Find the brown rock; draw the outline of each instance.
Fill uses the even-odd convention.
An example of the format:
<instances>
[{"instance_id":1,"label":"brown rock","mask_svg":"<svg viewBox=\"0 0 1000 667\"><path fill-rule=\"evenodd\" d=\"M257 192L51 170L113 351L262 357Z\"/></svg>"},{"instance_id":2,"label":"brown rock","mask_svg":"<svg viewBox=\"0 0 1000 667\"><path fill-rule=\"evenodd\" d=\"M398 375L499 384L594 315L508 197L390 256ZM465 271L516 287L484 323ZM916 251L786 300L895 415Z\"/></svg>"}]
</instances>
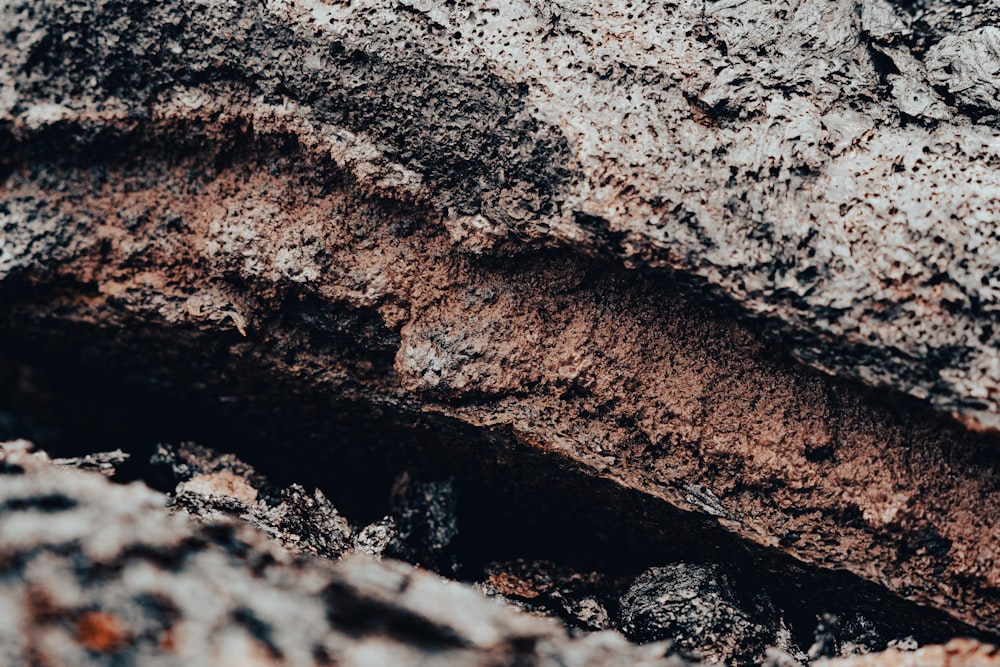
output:
<instances>
[{"instance_id":1,"label":"brown rock","mask_svg":"<svg viewBox=\"0 0 1000 667\"><path fill-rule=\"evenodd\" d=\"M125 0L92 3L58 0L19 0L0 6L0 293L6 349L45 358L57 348L94 366L215 405L233 396L294 430L305 406L355 406L380 427L454 427L436 449L513 460L538 451L593 494L585 506L626 517L638 496L654 508L632 522L652 535L672 537L681 522L696 544L749 545L748 560L850 575L848 585L938 609L986 633L1000 627L1000 487L996 440L942 421L914 401L896 403L789 362L786 351L823 369L916 398L978 430L1000 424L997 238L992 218L1000 200L997 125L989 77L997 3L812 0L792 9L781 2L506 4L383 1L347 6L279 0L262 4ZM739 316L754 313L774 331L768 339ZM306 493L294 501L308 515L324 502ZM721 296L738 311L710 304Z\"/></svg>"},{"instance_id":2,"label":"brown rock","mask_svg":"<svg viewBox=\"0 0 1000 667\"><path fill-rule=\"evenodd\" d=\"M80 645L89 650L100 653L113 653L125 647L128 643L128 634L121 621L114 615L106 612L96 611L83 613L75 624L77 639Z\"/></svg>"},{"instance_id":3,"label":"brown rock","mask_svg":"<svg viewBox=\"0 0 1000 667\"><path fill-rule=\"evenodd\" d=\"M903 651L891 649L881 653L817 662L812 664L825 667L988 667L1000 665L1000 651L994 646L967 639L956 639L943 646L928 646L912 651Z\"/></svg>"}]
</instances>

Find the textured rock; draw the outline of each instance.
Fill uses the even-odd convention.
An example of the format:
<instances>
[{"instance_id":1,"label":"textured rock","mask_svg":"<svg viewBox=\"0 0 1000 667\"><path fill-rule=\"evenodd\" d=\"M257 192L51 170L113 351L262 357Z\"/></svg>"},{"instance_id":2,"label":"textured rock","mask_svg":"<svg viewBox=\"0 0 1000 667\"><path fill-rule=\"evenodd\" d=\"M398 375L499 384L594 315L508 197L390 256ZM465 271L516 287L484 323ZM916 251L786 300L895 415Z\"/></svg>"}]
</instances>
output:
<instances>
[{"instance_id":1,"label":"textured rock","mask_svg":"<svg viewBox=\"0 0 1000 667\"><path fill-rule=\"evenodd\" d=\"M673 627L670 641L636 647L611 630L570 637L553 621L523 614L482 598L472 590L399 562L354 557L338 562L298 558L250 527L225 517L192 522L183 514L168 514L167 498L138 483L117 487L98 474L68 470L22 441L0 444L0 598L0 652L7 664L138 665L379 665L388 664L465 665L657 665L679 667L690 663L663 653L689 643L693 633L708 632L699 647L718 650L751 626L718 572L688 565L652 570L638 579L623 600L623 613L634 628L641 613L653 613L652 633ZM970 640L956 640L946 645L813 662L831 667L921 667L925 666L984 667L1000 664L997 648ZM559 583L564 573L520 565L521 580L513 575L519 566L497 567L491 584L528 601L544 595L566 603L580 594L580 586L604 588L608 583L573 575ZM762 664L789 667L803 664L783 651L771 649ZM187 445L186 454L205 453Z\"/></svg>"},{"instance_id":2,"label":"textured rock","mask_svg":"<svg viewBox=\"0 0 1000 667\"><path fill-rule=\"evenodd\" d=\"M170 506L202 521L214 522L228 518L238 518L295 552L335 559L353 549L353 530L348 522L318 489L310 493L297 484L278 490L250 466L231 454L218 455L210 450L192 443L185 443L177 447L160 445L152 458L152 465L169 466L177 485L170 498Z\"/></svg>"},{"instance_id":3,"label":"textured rock","mask_svg":"<svg viewBox=\"0 0 1000 667\"><path fill-rule=\"evenodd\" d=\"M392 513L396 534L389 543L386 552L389 556L430 567L440 572L454 573L459 568L453 557L446 551L458 533L455 499L452 481L426 482L415 480L407 473L403 473L396 481L392 490Z\"/></svg>"},{"instance_id":4,"label":"textured rock","mask_svg":"<svg viewBox=\"0 0 1000 667\"><path fill-rule=\"evenodd\" d=\"M0 286L8 331L81 350L93 363L139 374L151 385L271 405L284 395L361 402L405 425L424 418L463 424L505 446L530 445L574 471L650 498L659 510L705 519L767 556L786 555L817 570L839 570L988 631L1000 626L999 462L993 441L941 423L911 404L885 406L852 385L805 371L781 358L786 348L815 365L922 398L977 428L998 426L996 213L1000 188L992 70L997 3L892 3L881 1L606 3L269 2L264 4L33 0L0 6ZM697 296L702 283L773 324L781 342L771 346L734 317L676 291L676 281ZM626 272L577 250L677 272ZM671 531L663 517L647 520L651 531Z\"/></svg>"},{"instance_id":5,"label":"textured rock","mask_svg":"<svg viewBox=\"0 0 1000 667\"><path fill-rule=\"evenodd\" d=\"M135 372L160 385L179 372L181 385L209 396L238 396L248 386L260 397L349 397L397 414L437 414L549 452L578 469L706 517L750 542L781 549L806 562L847 570L986 628L997 624L996 522L1000 516L996 461L987 443L911 410L880 406L843 385L791 367L747 329L730 319L707 319L704 310L660 281L592 272L584 261L560 254L524 259L500 270L468 260L415 212L308 185L312 167L269 175L267 153L241 157L238 165L195 187L186 179L220 154L201 152L153 178L143 172L163 163L141 159L132 177L114 169L103 186L108 196L93 195L98 168L51 168L67 193L44 200L95 220L113 212L166 206L131 233L118 228L72 237L92 250L57 269L58 291L22 290L7 280L8 322L40 339L69 341L100 366ZM293 246L312 237L321 276L305 288L272 272L286 240ZM211 225L229 221L232 247L213 256ZM268 275L259 276L243 253L260 253ZM173 232L161 219L187 220L189 231ZM405 236L395 236L401 218L416 226ZM57 229L72 230L71 219L58 217ZM191 187L204 193L174 198Z\"/></svg>"},{"instance_id":6,"label":"textured rock","mask_svg":"<svg viewBox=\"0 0 1000 667\"><path fill-rule=\"evenodd\" d=\"M674 641L677 647L688 652L709 651L704 657L712 662L722 662L731 656L763 658L762 649L775 643L776 638L754 622L740 607L735 594L724 576L715 568L677 564L651 569L637 579L621 599L621 611L623 630L631 639L641 642L669 639ZM754 651L761 651L761 655L753 656Z\"/></svg>"},{"instance_id":7,"label":"textured rock","mask_svg":"<svg viewBox=\"0 0 1000 667\"><path fill-rule=\"evenodd\" d=\"M739 595L733 577L716 563L680 562L647 570L637 578L579 571L550 562L523 560L488 563L478 577L466 567L464 575L474 574L479 591L538 615L555 617L577 632L615 629L639 644L663 640L672 652L691 659L704 659L737 667L757 665L776 653L792 666L807 663L806 644L798 644L784 618L788 609L779 609L751 574L743 571ZM150 462L155 467L168 466L172 476L165 485L176 483L167 507L211 524L237 518L293 552L335 560L353 551L376 557L389 556L454 575L460 569L454 544L459 532L454 481L422 483L407 473L396 476L390 495L391 515L361 529L353 528L319 490L309 494L297 483L281 489L232 454L221 455L190 442L175 446L158 444ZM919 646L913 638L888 641L869 620L855 612L842 619L824 612L813 634L815 639L807 654L813 658L878 652L894 645ZM829 608L823 599L813 600L816 610ZM106 455L78 457L82 461L110 458ZM32 454L41 464L49 461L43 453ZM52 464L66 466L65 459L56 459Z\"/></svg>"},{"instance_id":8,"label":"textured rock","mask_svg":"<svg viewBox=\"0 0 1000 667\"><path fill-rule=\"evenodd\" d=\"M484 599L473 590L398 562L354 559L331 565L322 561L297 559L249 528L229 521L197 524L166 512L166 498L142 485L114 486L98 475L54 469L42 458L29 455L24 442L0 446L0 563L0 650L5 664L58 665L434 665L684 665L678 658L663 658L664 645L632 646L616 633L603 632L572 640L555 622L518 613L508 607Z\"/></svg>"},{"instance_id":9,"label":"textured rock","mask_svg":"<svg viewBox=\"0 0 1000 667\"><path fill-rule=\"evenodd\" d=\"M943 646L931 646L912 651L902 651L891 649L882 653L859 656L827 661L819 661L814 664L826 667L985 667L1000 663L1000 653L995 646L981 644L971 640L955 640Z\"/></svg>"},{"instance_id":10,"label":"textured rock","mask_svg":"<svg viewBox=\"0 0 1000 667\"><path fill-rule=\"evenodd\" d=\"M113 477L117 468L128 460L129 456L119 449L109 452L102 452L78 457L58 458L53 461L54 464L72 468L102 473L109 477Z\"/></svg>"},{"instance_id":11,"label":"textured rock","mask_svg":"<svg viewBox=\"0 0 1000 667\"><path fill-rule=\"evenodd\" d=\"M663 640L670 651L691 659L703 658L737 667L759 664L768 651L779 650L798 666L807 660L803 648L796 646L778 611L764 593L754 594L750 612L742 609L728 577L718 566L680 563L646 572L634 582L593 572L583 573L548 562L520 561L488 564L484 569L485 578L476 586L480 591L538 615L555 617L577 632L617 629L639 644ZM318 491L310 495L297 483L281 490L232 454L221 455L190 442L178 446L158 445L150 462L155 466L169 466L175 487L167 507L211 524L238 518L293 552L335 560L353 551L377 557L389 556L454 575L459 569L454 544L459 533L454 482L419 482L406 472L396 477L391 492L391 517L355 530ZM844 655L839 646L849 644L836 618L829 630L821 626L824 649L816 655ZM857 652L874 652L886 648L886 641L863 647ZM607 609L619 610L614 620Z\"/></svg>"},{"instance_id":12,"label":"textured rock","mask_svg":"<svg viewBox=\"0 0 1000 667\"><path fill-rule=\"evenodd\" d=\"M997 133L1000 5L995 1L892 4L884 0L590 3L373 1L346 5L287 0L249 6L204 1L198 5L118 0L92 4L23 0L4 5L5 36L0 55L0 109L10 143L65 127L85 142L114 131L181 123L242 124L261 133L287 133L355 176L366 190L432 205L457 241L481 251L507 238L589 247L622 255L630 262L675 268L699 276L751 310L798 334L797 354L811 363L919 396L981 428L1000 428L1000 373L994 315L1000 302L999 239L991 230L1000 202L1000 140ZM40 201L17 196L6 204L0 276L51 263L55 243L71 253L88 222L60 225L50 214L37 218ZM321 276L313 247L288 237L270 270L303 284ZM214 249L252 241L221 219ZM237 307L213 316L244 326ZM245 255L247 270L266 270L257 257Z\"/></svg>"},{"instance_id":13,"label":"textured rock","mask_svg":"<svg viewBox=\"0 0 1000 667\"><path fill-rule=\"evenodd\" d=\"M617 604L621 582L597 572L579 572L544 561L517 560L510 562L492 562L485 567L485 579L476 586L487 595L499 597L525 610L558 617L570 626L591 630L603 630L616 626L607 609Z\"/></svg>"}]
</instances>

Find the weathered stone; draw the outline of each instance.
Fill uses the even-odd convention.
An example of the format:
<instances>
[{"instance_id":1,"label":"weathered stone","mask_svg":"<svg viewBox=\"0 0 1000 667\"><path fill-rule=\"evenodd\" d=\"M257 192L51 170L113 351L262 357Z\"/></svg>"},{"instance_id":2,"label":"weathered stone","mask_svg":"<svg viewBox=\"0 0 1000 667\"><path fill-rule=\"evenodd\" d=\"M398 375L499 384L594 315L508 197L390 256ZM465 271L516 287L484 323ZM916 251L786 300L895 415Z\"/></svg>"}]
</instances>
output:
<instances>
[{"instance_id":1,"label":"weathered stone","mask_svg":"<svg viewBox=\"0 0 1000 667\"><path fill-rule=\"evenodd\" d=\"M597 572L579 572L550 562L520 560L508 562L494 562L487 565L484 579L476 586L487 595L499 597L523 609L560 618L569 626L589 630L605 630L616 626L607 608L617 605L621 583L613 578Z\"/></svg>"},{"instance_id":2,"label":"weathered stone","mask_svg":"<svg viewBox=\"0 0 1000 667\"><path fill-rule=\"evenodd\" d=\"M781 358L786 349L816 366L916 396L978 428L997 429L1000 374L995 317L1000 291L994 221L1000 197L1000 157L990 75L997 2L892 3L881 1L605 3L274 2L262 3L21 0L0 6L0 289L7 333L83 350L94 365L130 369L149 384L272 405L282 396L358 401L406 426L424 418L464 424L497 441L534 447L576 471L709 521L766 555L779 552L819 570L843 571L990 632L1000 624L998 455L993 441L938 422L911 404L885 405L852 385L805 371ZM780 342L769 343L736 318L704 303L705 293L723 296L772 324ZM563 246L679 273L629 272L552 246Z\"/></svg>"},{"instance_id":3,"label":"weathered stone","mask_svg":"<svg viewBox=\"0 0 1000 667\"><path fill-rule=\"evenodd\" d=\"M128 460L129 455L117 449L109 452L101 452L77 457L59 458L53 460L53 464L83 470L98 472L109 477L113 477L118 467Z\"/></svg>"},{"instance_id":4,"label":"weathered stone","mask_svg":"<svg viewBox=\"0 0 1000 667\"><path fill-rule=\"evenodd\" d=\"M622 631L634 641L643 642L671 639L678 649L690 653L701 653L710 662L732 662L734 658L742 665L763 660L765 648L776 645L777 636L757 623L741 607L725 575L717 568L679 563L668 566L650 569L639 577L621 598Z\"/></svg>"},{"instance_id":5,"label":"weathered stone","mask_svg":"<svg viewBox=\"0 0 1000 667\"><path fill-rule=\"evenodd\" d=\"M426 566L438 571L454 574L460 566L448 552L448 548L459 532L457 520L453 485L451 480L437 481L421 481L404 472L396 480L391 493L392 516L395 533L387 546L386 555Z\"/></svg>"},{"instance_id":6,"label":"weathered stone","mask_svg":"<svg viewBox=\"0 0 1000 667\"><path fill-rule=\"evenodd\" d=\"M471 589L397 562L350 559L332 565L326 561L298 559L239 522L196 523L166 511L166 498L139 483L116 487L99 475L56 469L22 442L0 445L0 563L0 654L5 664L57 665L361 665L412 664L441 665L656 665L682 667L682 660L663 657L664 645L634 647L616 633L604 632L573 640L553 621L525 615L485 599Z\"/></svg>"},{"instance_id":7,"label":"weathered stone","mask_svg":"<svg viewBox=\"0 0 1000 667\"><path fill-rule=\"evenodd\" d=\"M995 646L984 644L971 640L955 640L943 646L931 646L911 651L903 651L891 649L881 653L857 656L832 660L823 660L813 663L819 667L939 667L947 665L949 667L983 667L1000 664L1000 652Z\"/></svg>"},{"instance_id":8,"label":"weathered stone","mask_svg":"<svg viewBox=\"0 0 1000 667\"><path fill-rule=\"evenodd\" d=\"M353 558L339 562L296 558L259 533L231 519L195 522L167 512L167 498L139 484L111 486L102 475L66 469L22 441L0 444L0 560L7 565L0 574L0 652L8 664L139 665L381 665L390 660L399 664L456 665L658 665L680 667L688 663L677 657L662 658L673 642L634 647L615 632L603 631L572 638L550 620L520 614L504 605L488 602L469 589L398 562ZM997 648L970 640L957 640L946 645L813 662L831 667L989 667L1000 664ZM721 619L697 616L720 591L718 573L687 567L670 571L699 574L689 581L691 608L665 606L687 618L675 639L683 643L693 625ZM525 599L564 587L547 577L542 569L535 580L516 587ZM765 665L801 665L784 653L769 650ZM688 589L673 584L656 588L670 597ZM635 598L646 584L639 582L628 595ZM731 592L722 594L730 608L733 600ZM652 573L662 581L663 568ZM510 580L501 585L511 593Z\"/></svg>"},{"instance_id":9,"label":"weathered stone","mask_svg":"<svg viewBox=\"0 0 1000 667\"><path fill-rule=\"evenodd\" d=\"M238 518L295 552L335 559L353 549L353 528L318 489L310 493L297 483L278 490L250 466L231 454L219 455L207 448L191 443L185 443L177 447L159 445L151 461L154 466L168 465L178 483L170 498L170 506L202 521L215 522L229 518Z\"/></svg>"},{"instance_id":10,"label":"weathered stone","mask_svg":"<svg viewBox=\"0 0 1000 667\"><path fill-rule=\"evenodd\" d=\"M139 0L87 3L23 0L4 6L0 107L11 154L47 133L68 131L85 143L126 132L187 123L252 127L255 132L288 134L352 174L367 191L431 204L457 241L480 251L508 238L584 246L620 254L629 261L689 271L799 337L795 353L812 364L919 396L981 428L1000 428L1000 370L993 314L1000 302L997 237L989 227L1000 204L1000 143L996 115L999 3L933 2L930 10L878 0L631 3L450 3L377 1L345 6L290 0L247 6L204 1L197 6ZM38 269L81 250L78 237L93 226L84 215L65 221L41 200L15 190L6 203L0 275ZM310 283L323 275L312 248L287 236L271 268L293 282ZM251 239L217 218L219 235L207 248L222 251ZM936 87L957 105L915 106L908 96L930 100ZM238 307L201 315L242 326ZM871 54L888 46L892 63L904 59L916 66L886 65ZM257 274L262 258L245 254L245 269ZM927 127L906 121L916 115L933 120ZM150 214L132 210L134 225Z\"/></svg>"}]
</instances>

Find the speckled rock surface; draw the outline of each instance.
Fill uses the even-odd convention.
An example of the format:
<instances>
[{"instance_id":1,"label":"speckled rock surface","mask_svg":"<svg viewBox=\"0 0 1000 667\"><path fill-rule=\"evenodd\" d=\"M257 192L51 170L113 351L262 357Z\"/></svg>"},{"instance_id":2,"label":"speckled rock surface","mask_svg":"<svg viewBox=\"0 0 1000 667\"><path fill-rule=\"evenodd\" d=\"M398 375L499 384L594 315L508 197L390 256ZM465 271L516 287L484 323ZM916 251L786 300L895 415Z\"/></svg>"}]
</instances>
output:
<instances>
[{"instance_id":1,"label":"speckled rock surface","mask_svg":"<svg viewBox=\"0 0 1000 667\"><path fill-rule=\"evenodd\" d=\"M159 444L151 462L153 466L168 466L177 485L170 495L170 507L202 521L213 522L229 518L239 518L291 551L333 559L353 550L353 530L348 522L318 489L310 493L297 484L277 490L250 466L230 454L221 455L192 443L183 443L175 447Z\"/></svg>"},{"instance_id":2,"label":"speckled rock surface","mask_svg":"<svg viewBox=\"0 0 1000 667\"><path fill-rule=\"evenodd\" d=\"M819 661L815 664L824 667L976 667L981 666L986 667L1000 663L1000 652L996 647L967 640L956 640L943 646L932 646L912 651L887 650L881 653L830 660Z\"/></svg>"},{"instance_id":3,"label":"speckled rock surface","mask_svg":"<svg viewBox=\"0 0 1000 667\"><path fill-rule=\"evenodd\" d=\"M640 576L623 596L620 605L623 631L634 641L645 642L669 639L679 648L688 651L701 651L710 662L727 662L733 654L760 663L764 655L752 655L764 646L774 646L777 640L773 633L755 623L740 607L728 581L717 569L681 564L651 569Z\"/></svg>"},{"instance_id":4,"label":"speckled rock surface","mask_svg":"<svg viewBox=\"0 0 1000 667\"><path fill-rule=\"evenodd\" d=\"M0 444L0 611L0 654L5 665L54 665L372 665L656 665L682 667L682 660L663 657L664 645L634 647L613 631L572 640L554 621L529 616L484 598L471 589L399 562L355 558L336 563L295 558L262 535L235 522L196 523L166 511L166 497L138 483L117 487L96 474L61 470L48 465L46 457L27 454L26 442Z\"/></svg>"},{"instance_id":5,"label":"speckled rock surface","mask_svg":"<svg viewBox=\"0 0 1000 667\"><path fill-rule=\"evenodd\" d=\"M195 522L188 511L141 484L115 485L96 472L81 472L32 450L26 441L0 443L0 644L0 653L7 664L48 665L481 665L640 665L678 667L694 664L669 653L692 648L731 657L743 650L758 650L760 638L716 570L680 565L648 571L635 582L621 603L626 625L669 636L668 641L636 647L614 632L603 630L570 636L556 622L485 599L471 589L400 562L356 556L335 562L295 555L316 552L307 546L290 553L257 529L254 517L198 514ZM947 644L812 662L823 667L989 667L1000 664L997 648L971 640L955 640ZM519 578L509 566L497 568L489 586L528 600L552 593L565 604L579 596L569 589L604 584L528 567ZM801 667L806 658L770 648L750 663L777 667ZM201 456L206 451L187 445L173 451ZM213 495L240 498L230 485ZM313 527L287 528L309 536ZM218 469L232 469L223 456Z\"/></svg>"},{"instance_id":6,"label":"speckled rock surface","mask_svg":"<svg viewBox=\"0 0 1000 667\"><path fill-rule=\"evenodd\" d=\"M885 0L607 2L460 2L369 0L353 3L277 0L258 5L124 1L92 3L22 0L3 5L4 40L0 46L0 116L8 144L63 127L85 143L112 129L169 123L241 123L267 133L284 132L348 170L367 190L431 205L458 242L480 252L506 239L580 246L620 255L629 263L671 267L697 276L796 337L795 354L812 364L917 396L979 428L1000 428L1000 362L996 316L1000 302L1000 241L994 229L1000 202L1000 96L1000 5L997 1L892 3ZM5 205L0 277L53 260L47 249L73 232L50 223L23 224L36 204L18 199ZM298 246L282 257L290 278L305 283L318 277Z\"/></svg>"},{"instance_id":7,"label":"speckled rock surface","mask_svg":"<svg viewBox=\"0 0 1000 667\"><path fill-rule=\"evenodd\" d=\"M805 370L782 356L786 350L817 366L915 396L979 429L997 427L997 210L1000 182L993 70L998 3L848 1L623 3L225 2L11 0L0 7L0 293L4 333L43 345L58 342L92 363L233 405L349 399L405 425L423 419L466 426L489 441L539 450L572 471L656 502L643 529L666 532L677 515L718 530L763 554L850 576L989 632L1000 626L1000 461L994 440L942 422L910 402L886 404L852 384ZM706 300L719 294L772 324L778 343Z\"/></svg>"}]
</instances>

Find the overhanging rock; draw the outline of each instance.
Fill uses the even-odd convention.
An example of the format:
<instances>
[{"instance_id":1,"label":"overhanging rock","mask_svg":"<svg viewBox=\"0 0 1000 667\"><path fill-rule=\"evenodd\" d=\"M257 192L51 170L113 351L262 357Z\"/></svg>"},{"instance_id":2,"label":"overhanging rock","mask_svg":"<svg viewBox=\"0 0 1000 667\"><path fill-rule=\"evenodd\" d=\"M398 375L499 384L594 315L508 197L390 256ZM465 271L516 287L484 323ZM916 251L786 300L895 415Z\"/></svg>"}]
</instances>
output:
<instances>
[{"instance_id":1,"label":"overhanging rock","mask_svg":"<svg viewBox=\"0 0 1000 667\"><path fill-rule=\"evenodd\" d=\"M0 7L0 160L5 178L0 206L0 282L9 330L91 343L99 358L135 349L151 368L173 370L184 349L210 349L201 369L227 391L253 369L303 396L351 398L403 415L435 414L563 458L570 466L713 522L741 539L821 568L842 570L986 630L1000 625L999 465L990 441L908 405L885 406L850 384L802 370L733 316L691 297L701 284L772 323L783 345L813 365L926 400L976 429L1000 428L998 335L1000 148L990 75L1000 6L938 2L917 15L887 2L481 3L199 3L112 1L95 4L33 0ZM627 271L585 253L678 273Z\"/></svg>"},{"instance_id":2,"label":"overhanging rock","mask_svg":"<svg viewBox=\"0 0 1000 667\"><path fill-rule=\"evenodd\" d=\"M275 1L260 4L111 1L98 4L30 1L5 3L0 109L8 134L24 141L48 128L86 127L90 130L188 122L245 123L262 133L285 132L352 173L366 189L426 203L440 213L453 238L481 251L506 238L611 251L632 263L671 267L700 277L750 311L765 315L798 338L795 353L814 365L912 394L978 428L1000 428L1000 362L996 353L1000 242L993 227L1000 204L997 3L932 2L918 10L884 0L785 2L436 2L429 0L338 3ZM31 263L38 237L7 232L0 261L0 276Z\"/></svg>"}]
</instances>

